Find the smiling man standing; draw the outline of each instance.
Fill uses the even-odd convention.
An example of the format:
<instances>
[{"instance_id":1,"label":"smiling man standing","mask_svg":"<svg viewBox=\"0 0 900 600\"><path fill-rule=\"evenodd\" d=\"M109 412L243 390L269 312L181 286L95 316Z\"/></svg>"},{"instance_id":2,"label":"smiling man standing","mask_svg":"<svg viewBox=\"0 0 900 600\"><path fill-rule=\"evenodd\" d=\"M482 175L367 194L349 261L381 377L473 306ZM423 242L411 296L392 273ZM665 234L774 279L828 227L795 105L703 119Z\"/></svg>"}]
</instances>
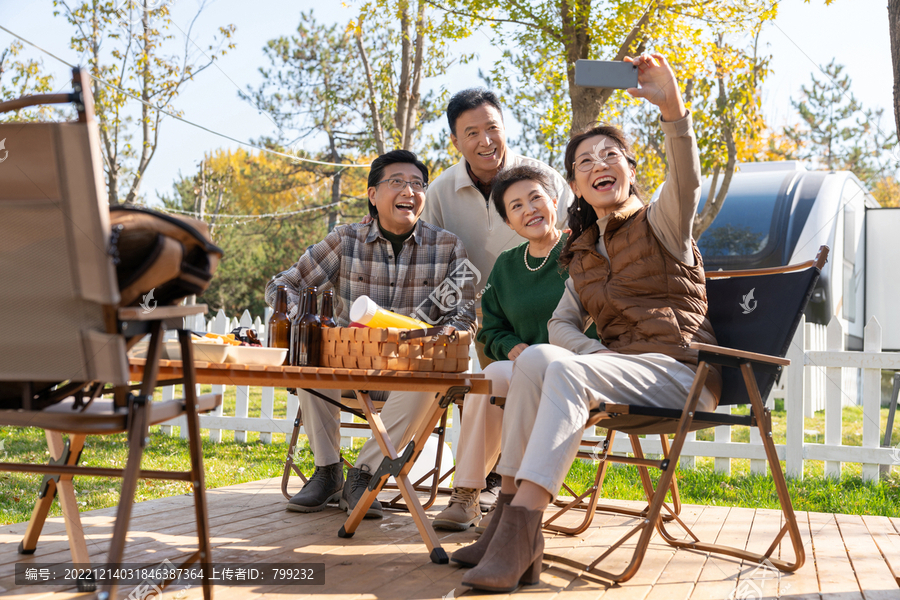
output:
<instances>
[{"instance_id":1,"label":"smiling man standing","mask_svg":"<svg viewBox=\"0 0 900 600\"><path fill-rule=\"evenodd\" d=\"M573 198L571 191L561 175L543 162L516 154L507 147L504 123L499 101L494 93L481 87L457 92L448 102L447 115L453 146L464 156L459 162L444 171L429 187L423 219L455 234L462 240L471 261L479 271L480 281L476 282L477 292L482 289L500 253L527 241L507 227L491 201L491 183L502 168L523 165L535 166L547 172L558 202L557 223L567 223L567 210ZM481 368L492 362L485 356L483 344L475 343ZM480 320L480 301L475 306Z\"/></svg>"},{"instance_id":2,"label":"smiling man standing","mask_svg":"<svg viewBox=\"0 0 900 600\"><path fill-rule=\"evenodd\" d=\"M335 317L339 326L349 326L349 308L360 295L367 295L383 308L406 315L419 310L432 322L475 333L474 294L466 252L457 236L419 219L426 201L425 192L428 187L428 169L411 151L396 150L380 156L372 162L368 180L369 211L373 221L338 226L320 242L309 247L296 263L269 282L266 291L266 303L273 306L277 285L286 285L290 315L296 314L299 292L309 286L316 286L319 292L333 288ZM315 461L315 472L300 492L290 499L286 509L298 512L315 512L323 510L327 503L337 501L349 514L355 506L383 457L373 437L362 447L354 468L349 469L345 485L340 453L339 408L299 390L304 426ZM433 392L372 392L373 400L387 400L380 415L396 448L402 448L408 443L415 427L429 408ZM461 302L451 307L436 303L432 295L436 287L450 278L458 285ZM376 499L365 517L382 517L382 507ZM317 390L335 401L339 398L340 390Z\"/></svg>"},{"instance_id":3,"label":"smiling man standing","mask_svg":"<svg viewBox=\"0 0 900 600\"><path fill-rule=\"evenodd\" d=\"M508 228L491 201L492 182L501 169L525 165L536 167L547 173L550 185L557 200L557 224L567 223L567 210L573 199L572 192L561 175L545 163L516 154L507 147L504 123L499 101L494 93L480 87L457 92L448 102L447 115L453 146L464 156L460 161L443 172L428 189L426 206L422 218L457 235L462 241L470 259L477 269L480 279L476 282L476 293L482 290L499 255L504 251L520 245L527 240ZM488 475L477 501L482 511L487 511L495 502L500 488L500 476L493 472ZM492 361L484 354L484 344L476 340L476 350L482 370ZM479 292L475 310L480 324L482 318ZM450 505L464 501L454 496Z\"/></svg>"}]
</instances>

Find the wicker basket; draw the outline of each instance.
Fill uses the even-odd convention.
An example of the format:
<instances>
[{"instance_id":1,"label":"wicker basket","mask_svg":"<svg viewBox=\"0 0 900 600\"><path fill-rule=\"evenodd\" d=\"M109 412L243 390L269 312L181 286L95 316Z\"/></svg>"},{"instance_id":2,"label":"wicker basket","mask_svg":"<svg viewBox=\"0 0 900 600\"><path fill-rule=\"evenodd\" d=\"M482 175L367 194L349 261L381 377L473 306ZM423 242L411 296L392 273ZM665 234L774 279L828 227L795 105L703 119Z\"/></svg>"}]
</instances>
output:
<instances>
[{"instance_id":1,"label":"wicker basket","mask_svg":"<svg viewBox=\"0 0 900 600\"><path fill-rule=\"evenodd\" d=\"M401 341L401 330L392 328L382 329L358 328L322 328L322 355L320 363L324 367L433 372L462 372L468 369L471 334L467 332L457 332L454 340L445 335Z\"/></svg>"}]
</instances>

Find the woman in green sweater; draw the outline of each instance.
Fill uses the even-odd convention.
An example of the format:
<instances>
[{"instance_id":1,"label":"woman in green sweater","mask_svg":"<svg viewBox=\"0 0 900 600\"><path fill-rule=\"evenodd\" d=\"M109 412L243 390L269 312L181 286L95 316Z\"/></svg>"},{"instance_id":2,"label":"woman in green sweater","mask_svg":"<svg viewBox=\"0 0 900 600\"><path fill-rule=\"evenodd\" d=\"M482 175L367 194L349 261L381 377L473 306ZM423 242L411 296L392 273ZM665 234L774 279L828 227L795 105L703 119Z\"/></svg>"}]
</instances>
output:
<instances>
[{"instance_id":1,"label":"woman in green sweater","mask_svg":"<svg viewBox=\"0 0 900 600\"><path fill-rule=\"evenodd\" d=\"M501 171L493 181L492 198L497 211L511 229L529 241L500 254L491 272L482 298L483 322L477 340L485 344L486 356L497 361L484 368L484 376L492 381L493 396L506 396L515 358L529 345L549 343L547 325L563 294L568 273L558 266L559 253L568 235L556 229L557 199L550 181L544 172L531 166L521 165ZM453 492L448 507L433 519L433 526L438 529L463 530L480 522L479 491L485 487L485 479L499 456L503 410L490 404L490 395L470 394L466 397L460 439L456 454L456 467Z\"/></svg>"}]
</instances>

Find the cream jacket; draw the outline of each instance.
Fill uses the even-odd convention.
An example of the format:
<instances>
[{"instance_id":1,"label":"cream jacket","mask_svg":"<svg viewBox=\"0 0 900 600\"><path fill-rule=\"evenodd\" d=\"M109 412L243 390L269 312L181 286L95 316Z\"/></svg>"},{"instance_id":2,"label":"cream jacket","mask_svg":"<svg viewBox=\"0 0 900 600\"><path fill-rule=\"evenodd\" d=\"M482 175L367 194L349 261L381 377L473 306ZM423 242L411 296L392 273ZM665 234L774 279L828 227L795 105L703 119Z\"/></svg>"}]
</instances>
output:
<instances>
[{"instance_id":1,"label":"cream jacket","mask_svg":"<svg viewBox=\"0 0 900 600\"><path fill-rule=\"evenodd\" d=\"M467 173L465 158L447 169L429 185L422 219L449 231L461 239L471 262L478 271L475 283L477 302L476 307L480 308L480 297L495 262L501 252L513 248L526 241L503 222L490 200L486 201ZM543 162L515 154L507 147L506 167L528 164L546 170L551 176L552 185L556 192L558 201L557 228L566 228L567 210L573 199L573 195L567 183L561 175Z\"/></svg>"}]
</instances>

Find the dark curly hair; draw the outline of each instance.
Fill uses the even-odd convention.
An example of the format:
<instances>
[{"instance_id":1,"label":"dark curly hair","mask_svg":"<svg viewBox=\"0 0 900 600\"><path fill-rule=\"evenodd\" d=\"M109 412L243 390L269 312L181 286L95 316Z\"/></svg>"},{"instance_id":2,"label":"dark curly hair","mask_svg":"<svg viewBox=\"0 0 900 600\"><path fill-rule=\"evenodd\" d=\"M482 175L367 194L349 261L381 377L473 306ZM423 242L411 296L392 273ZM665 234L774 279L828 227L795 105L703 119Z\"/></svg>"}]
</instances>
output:
<instances>
[{"instance_id":1,"label":"dark curly hair","mask_svg":"<svg viewBox=\"0 0 900 600\"><path fill-rule=\"evenodd\" d=\"M619 128L609 125L596 125L573 136L568 143L565 152L566 179L571 184L575 179L574 161L577 148L584 140L600 135L610 138L623 153L629 165L634 169L637 165L633 150L624 132ZM593 207L582 197L576 197L575 201L568 208L568 228L572 231L561 251L559 261L562 266L567 267L575 255L570 248L574 241L596 222L598 217ZM643 201L644 191L636 181L629 189L629 194L634 195Z\"/></svg>"}]
</instances>

